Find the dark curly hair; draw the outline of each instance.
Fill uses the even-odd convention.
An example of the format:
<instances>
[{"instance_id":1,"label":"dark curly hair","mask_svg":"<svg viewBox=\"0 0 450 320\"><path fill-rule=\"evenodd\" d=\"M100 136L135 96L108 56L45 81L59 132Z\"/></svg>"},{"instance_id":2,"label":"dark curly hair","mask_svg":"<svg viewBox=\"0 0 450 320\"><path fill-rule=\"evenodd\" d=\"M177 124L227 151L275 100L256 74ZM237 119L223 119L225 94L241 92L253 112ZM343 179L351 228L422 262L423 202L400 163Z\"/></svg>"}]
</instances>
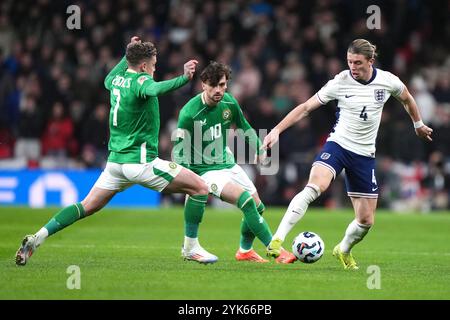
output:
<instances>
[{"instance_id":1,"label":"dark curly hair","mask_svg":"<svg viewBox=\"0 0 450 320\"><path fill-rule=\"evenodd\" d=\"M203 70L200 76L201 81L208 84L213 87L217 86L219 82L225 74L226 79L229 80L231 76L231 68L225 64L213 61L211 61L207 67Z\"/></svg>"},{"instance_id":2,"label":"dark curly hair","mask_svg":"<svg viewBox=\"0 0 450 320\"><path fill-rule=\"evenodd\" d=\"M140 43L136 42L137 43L131 43L127 45L126 52L126 59L129 65L133 66L137 66L145 60L150 59L158 53L154 44L150 42L144 42Z\"/></svg>"}]
</instances>

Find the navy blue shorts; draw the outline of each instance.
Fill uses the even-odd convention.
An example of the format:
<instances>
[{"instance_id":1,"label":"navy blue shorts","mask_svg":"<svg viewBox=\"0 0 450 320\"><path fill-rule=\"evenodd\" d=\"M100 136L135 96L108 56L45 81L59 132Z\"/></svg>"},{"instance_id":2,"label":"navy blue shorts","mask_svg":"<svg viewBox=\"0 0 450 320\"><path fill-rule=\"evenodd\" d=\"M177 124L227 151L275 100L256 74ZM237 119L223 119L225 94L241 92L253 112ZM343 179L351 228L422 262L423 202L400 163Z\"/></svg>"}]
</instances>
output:
<instances>
[{"instance_id":1,"label":"navy blue shorts","mask_svg":"<svg viewBox=\"0 0 450 320\"><path fill-rule=\"evenodd\" d=\"M343 148L338 144L332 141L328 141L314 160L313 166L316 165L322 165L331 170L335 178L340 174L343 169L345 169L345 179L347 192L348 196L355 197L374 198L378 198L378 187L375 175L375 158L363 156L347 150Z\"/></svg>"}]
</instances>

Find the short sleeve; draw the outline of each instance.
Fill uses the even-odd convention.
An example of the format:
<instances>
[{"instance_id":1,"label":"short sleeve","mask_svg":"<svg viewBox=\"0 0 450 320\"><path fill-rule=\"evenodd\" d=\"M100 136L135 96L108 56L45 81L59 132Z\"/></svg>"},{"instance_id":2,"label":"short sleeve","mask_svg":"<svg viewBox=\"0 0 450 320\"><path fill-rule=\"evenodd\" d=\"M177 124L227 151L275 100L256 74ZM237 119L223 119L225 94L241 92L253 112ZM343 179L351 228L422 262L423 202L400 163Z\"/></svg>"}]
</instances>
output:
<instances>
[{"instance_id":1,"label":"short sleeve","mask_svg":"<svg viewBox=\"0 0 450 320\"><path fill-rule=\"evenodd\" d=\"M316 95L318 99L321 104L327 104L329 101L336 100L338 95L339 85L339 75L336 75L334 79L328 81L316 94Z\"/></svg>"},{"instance_id":2,"label":"short sleeve","mask_svg":"<svg viewBox=\"0 0 450 320\"><path fill-rule=\"evenodd\" d=\"M396 97L400 96L403 91L405 87L404 83L396 76L394 74L390 73L390 86L391 88L390 93L395 97Z\"/></svg>"}]
</instances>

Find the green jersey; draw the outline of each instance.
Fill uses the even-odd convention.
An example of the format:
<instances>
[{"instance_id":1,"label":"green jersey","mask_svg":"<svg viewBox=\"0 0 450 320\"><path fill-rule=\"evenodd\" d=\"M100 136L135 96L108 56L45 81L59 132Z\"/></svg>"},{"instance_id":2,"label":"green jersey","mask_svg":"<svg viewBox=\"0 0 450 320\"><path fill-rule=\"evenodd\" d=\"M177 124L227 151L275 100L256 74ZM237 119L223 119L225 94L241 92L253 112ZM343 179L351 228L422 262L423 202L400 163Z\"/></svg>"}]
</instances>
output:
<instances>
[{"instance_id":1,"label":"green jersey","mask_svg":"<svg viewBox=\"0 0 450 320\"><path fill-rule=\"evenodd\" d=\"M125 56L105 78L104 85L110 92L110 102L111 106L109 120L110 138L108 147L110 151L108 161L118 163L146 163L150 162L158 156L158 143L160 123L158 96L169 92L181 87L188 82L188 78L183 75L167 81L155 82L153 78L146 73L138 73L133 70L127 68L127 64Z\"/></svg>"},{"instance_id":2,"label":"green jersey","mask_svg":"<svg viewBox=\"0 0 450 320\"><path fill-rule=\"evenodd\" d=\"M225 93L223 99L215 106L208 106L205 101L202 92L189 101L180 111L178 122L177 137L177 143L173 152L175 161L190 169L196 173L201 175L208 171L234 167L235 163L234 156L227 145L227 141L232 125L236 125L244 136L246 141L260 154L261 141L257 136L255 131L246 120L236 99L230 93Z\"/></svg>"}]
</instances>

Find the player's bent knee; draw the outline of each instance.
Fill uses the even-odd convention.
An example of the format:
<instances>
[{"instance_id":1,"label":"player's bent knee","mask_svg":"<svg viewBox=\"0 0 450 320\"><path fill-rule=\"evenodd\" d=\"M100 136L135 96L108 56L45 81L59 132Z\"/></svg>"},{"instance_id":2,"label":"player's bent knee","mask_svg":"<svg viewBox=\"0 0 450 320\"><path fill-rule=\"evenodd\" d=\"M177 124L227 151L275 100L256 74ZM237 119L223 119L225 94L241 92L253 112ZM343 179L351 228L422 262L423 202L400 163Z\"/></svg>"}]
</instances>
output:
<instances>
[{"instance_id":1,"label":"player's bent knee","mask_svg":"<svg viewBox=\"0 0 450 320\"><path fill-rule=\"evenodd\" d=\"M330 186L330 182L319 179L310 179L308 185L312 185L316 187L315 190L320 194L324 193L328 188Z\"/></svg>"},{"instance_id":2,"label":"player's bent knee","mask_svg":"<svg viewBox=\"0 0 450 320\"><path fill-rule=\"evenodd\" d=\"M190 191L190 192L187 193L190 195L207 195L209 194L209 190L207 185L204 181L199 178L196 177L194 181L193 180L193 185Z\"/></svg>"},{"instance_id":3,"label":"player's bent knee","mask_svg":"<svg viewBox=\"0 0 450 320\"><path fill-rule=\"evenodd\" d=\"M374 223L374 215L372 214L369 214L365 215L360 215L356 217L356 221L361 227L368 228L372 227Z\"/></svg>"},{"instance_id":4,"label":"player's bent knee","mask_svg":"<svg viewBox=\"0 0 450 320\"><path fill-rule=\"evenodd\" d=\"M208 195L209 193L208 187L202 180L197 190L196 194L201 195Z\"/></svg>"},{"instance_id":5,"label":"player's bent knee","mask_svg":"<svg viewBox=\"0 0 450 320\"><path fill-rule=\"evenodd\" d=\"M322 171L318 173L316 172L312 172L311 176L308 183L309 184L316 186L320 189L320 193L322 193L326 191L330 185L333 180L333 176L330 171L327 170L329 169L323 169L327 171Z\"/></svg>"},{"instance_id":6,"label":"player's bent knee","mask_svg":"<svg viewBox=\"0 0 450 320\"><path fill-rule=\"evenodd\" d=\"M100 210L103 206L100 205L95 203L95 202L85 199L80 203L82 204L85 211L85 215L88 216L93 214Z\"/></svg>"}]
</instances>

